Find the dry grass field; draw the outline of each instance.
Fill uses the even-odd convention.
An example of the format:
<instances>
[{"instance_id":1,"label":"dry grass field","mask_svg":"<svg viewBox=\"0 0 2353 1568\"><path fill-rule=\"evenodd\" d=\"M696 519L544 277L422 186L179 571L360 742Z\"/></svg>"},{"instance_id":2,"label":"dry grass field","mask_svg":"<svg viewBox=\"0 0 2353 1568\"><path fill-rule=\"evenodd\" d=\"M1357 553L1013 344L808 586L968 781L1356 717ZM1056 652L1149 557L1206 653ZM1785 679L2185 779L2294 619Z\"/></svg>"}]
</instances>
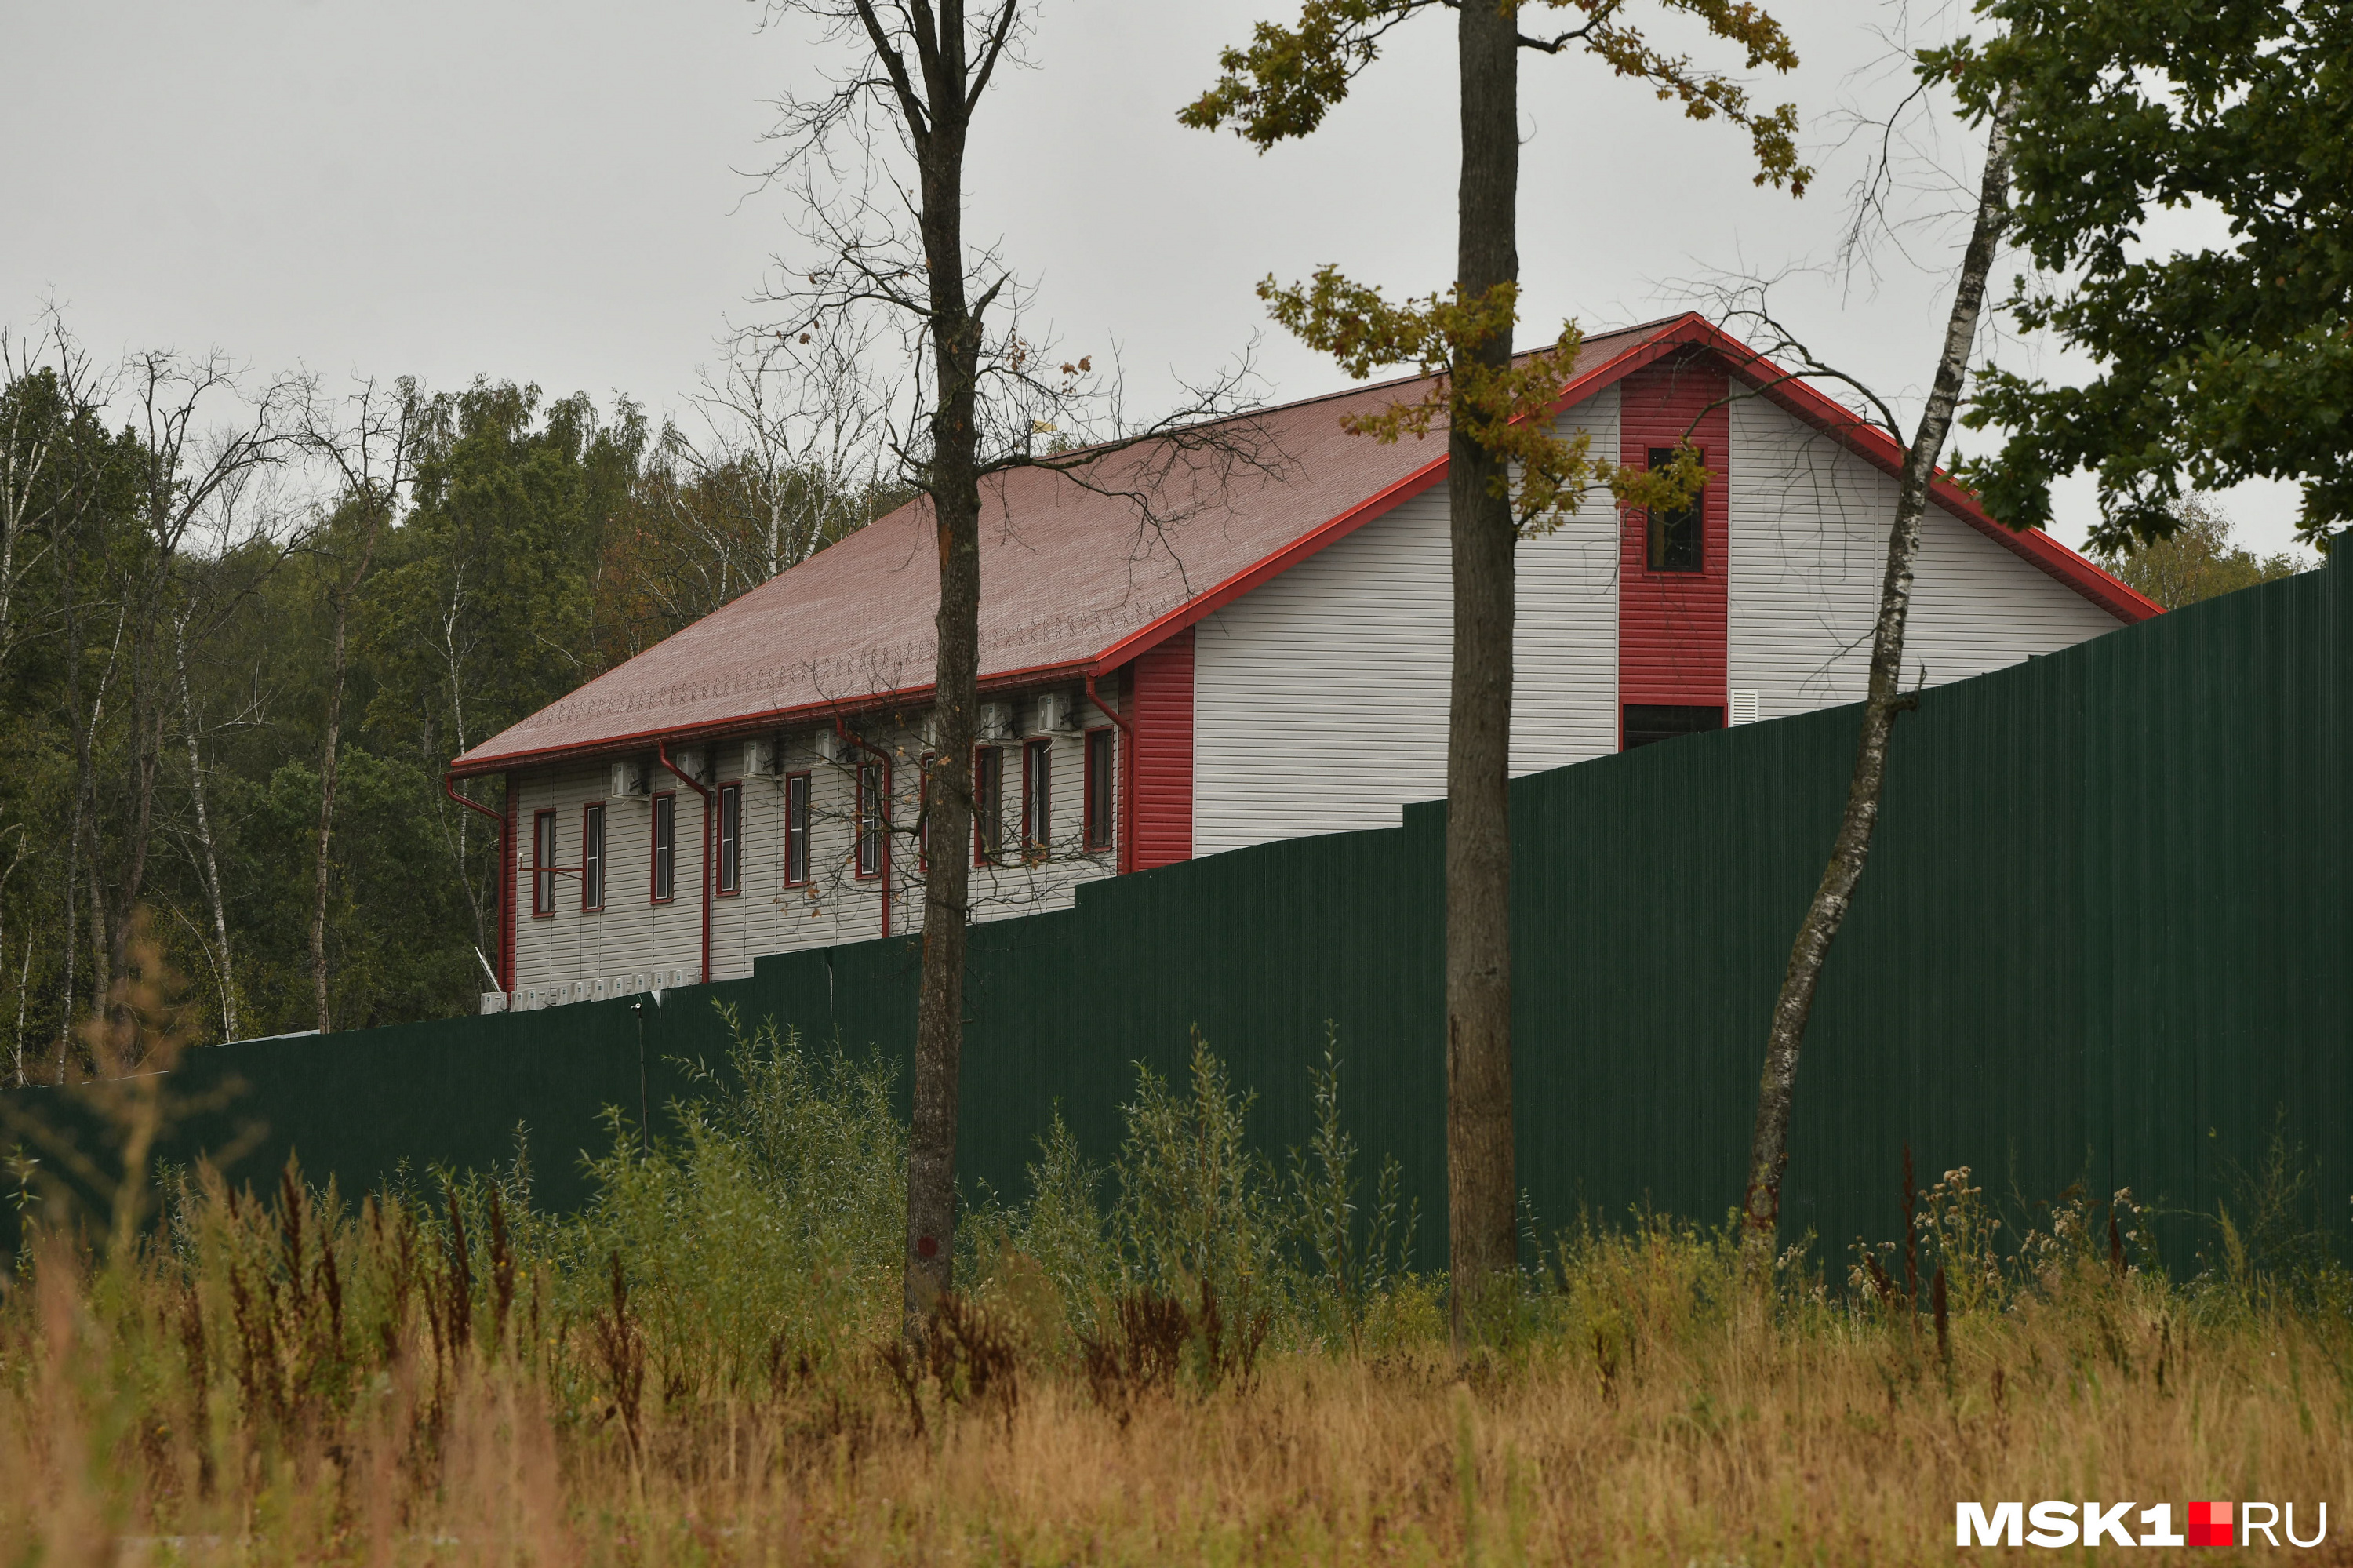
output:
<instances>
[{"instance_id":1,"label":"dry grass field","mask_svg":"<svg viewBox=\"0 0 2353 1568\"><path fill-rule=\"evenodd\" d=\"M204 1171L125 1184L114 1225L34 1223L0 1300L0 1562L7 1564L1074 1563L1921 1563L2003 1554L1953 1545L1957 1499L2169 1500L2294 1500L2303 1535L2327 1501L2329 1540L2315 1551L2248 1547L2244 1557L2353 1562L2353 1340L2342 1277L2325 1258L2216 1218L2217 1265L2186 1285L2147 1266L2131 1205L2063 1197L2012 1243L1962 1171L1921 1193L1912 1238L1749 1287L1720 1234L1640 1217L1563 1234L1531 1269L1504 1346L1458 1363L1447 1351L1440 1286L1407 1272L1394 1190L1357 1180L1330 1075L1325 1136L1286 1176L1246 1152L1240 1100L1205 1051L1189 1085L1140 1084L1128 1147L1101 1173L1049 1138L1026 1204L976 1213L961 1243L978 1263L916 1352L894 1349L897 1137L879 1074L755 1035L739 1050L740 1080L647 1154L619 1136L587 1215L534 1213L523 1171L419 1184L350 1203L289 1173L273 1192L235 1192Z\"/></svg>"}]
</instances>

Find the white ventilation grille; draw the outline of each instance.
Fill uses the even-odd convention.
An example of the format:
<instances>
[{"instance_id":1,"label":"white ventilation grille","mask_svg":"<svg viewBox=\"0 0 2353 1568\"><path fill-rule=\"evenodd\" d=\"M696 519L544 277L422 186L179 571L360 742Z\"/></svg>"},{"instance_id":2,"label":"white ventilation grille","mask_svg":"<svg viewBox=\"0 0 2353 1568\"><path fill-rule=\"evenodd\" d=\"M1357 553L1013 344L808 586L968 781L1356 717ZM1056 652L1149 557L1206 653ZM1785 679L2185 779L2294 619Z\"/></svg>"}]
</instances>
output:
<instances>
[{"instance_id":1,"label":"white ventilation grille","mask_svg":"<svg viewBox=\"0 0 2353 1568\"><path fill-rule=\"evenodd\" d=\"M1754 690L1734 690L1729 692L1730 708L1727 724L1734 726L1757 723L1759 715L1759 694Z\"/></svg>"}]
</instances>

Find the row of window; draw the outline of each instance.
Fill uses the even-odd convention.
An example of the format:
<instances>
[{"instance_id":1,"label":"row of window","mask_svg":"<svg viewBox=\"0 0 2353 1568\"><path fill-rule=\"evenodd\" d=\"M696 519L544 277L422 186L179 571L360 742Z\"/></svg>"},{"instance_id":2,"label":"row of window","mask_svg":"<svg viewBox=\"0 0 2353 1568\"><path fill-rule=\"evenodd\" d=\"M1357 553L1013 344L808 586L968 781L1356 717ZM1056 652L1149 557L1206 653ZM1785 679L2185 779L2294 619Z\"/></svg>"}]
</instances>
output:
<instances>
[{"instance_id":1,"label":"row of window","mask_svg":"<svg viewBox=\"0 0 2353 1568\"><path fill-rule=\"evenodd\" d=\"M1103 727L1085 734L1082 792L1082 844L1089 853L1112 848L1113 833L1114 732ZM1018 848L1023 858L1039 858L1050 852L1054 789L1051 739L1038 738L1022 745ZM1006 748L986 746L976 748L974 762L974 864L998 863L1007 858L1005 794Z\"/></svg>"},{"instance_id":2,"label":"row of window","mask_svg":"<svg viewBox=\"0 0 2353 1568\"><path fill-rule=\"evenodd\" d=\"M871 761L857 768L853 869L860 881L879 878L887 865L889 780L886 765ZM1041 737L1021 746L1020 859L1043 859L1050 853L1053 789L1051 741ZM1083 737L1082 842L1088 852L1108 850L1113 842L1114 731L1091 730ZM981 746L975 752L974 863L983 865L1005 862L1005 748ZM797 887L811 882L812 774L789 773L783 781L785 885ZM744 834L742 783L719 784L714 798L716 895L728 897L742 892ZM650 797L649 902L661 905L675 897L677 794L664 791ZM594 913L607 906L607 805L596 801L583 807L581 862L577 869L581 910ZM560 865L556 810L534 813L531 911L536 918L555 914L557 881L573 870Z\"/></svg>"}]
</instances>

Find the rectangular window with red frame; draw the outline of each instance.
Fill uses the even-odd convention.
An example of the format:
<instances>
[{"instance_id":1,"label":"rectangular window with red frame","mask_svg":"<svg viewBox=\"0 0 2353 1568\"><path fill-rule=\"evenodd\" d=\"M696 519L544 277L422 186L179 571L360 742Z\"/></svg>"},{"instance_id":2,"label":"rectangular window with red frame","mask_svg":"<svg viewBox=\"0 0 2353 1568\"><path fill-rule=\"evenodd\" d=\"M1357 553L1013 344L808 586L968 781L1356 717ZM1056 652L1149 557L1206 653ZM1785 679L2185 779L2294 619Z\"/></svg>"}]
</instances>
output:
<instances>
[{"instance_id":1,"label":"rectangular window with red frame","mask_svg":"<svg viewBox=\"0 0 2353 1568\"><path fill-rule=\"evenodd\" d=\"M1022 847L1026 858L1045 859L1050 854L1051 825L1051 739L1040 738L1029 741L1024 746L1023 784Z\"/></svg>"},{"instance_id":2,"label":"rectangular window with red frame","mask_svg":"<svg viewBox=\"0 0 2353 1568\"><path fill-rule=\"evenodd\" d=\"M1113 848L1115 832L1115 729L1105 727L1088 730L1085 735L1083 794L1084 820L1083 840L1086 850L1098 851Z\"/></svg>"},{"instance_id":3,"label":"rectangular window with red frame","mask_svg":"<svg viewBox=\"0 0 2353 1568\"><path fill-rule=\"evenodd\" d=\"M658 904L670 902L674 895L676 796L673 791L654 795L651 803L651 901Z\"/></svg>"},{"instance_id":4,"label":"rectangular window with red frame","mask_svg":"<svg viewBox=\"0 0 2353 1568\"><path fill-rule=\"evenodd\" d=\"M584 912L597 912L603 909L605 902L605 847L606 807L600 802L584 807L581 881L581 906Z\"/></svg>"},{"instance_id":5,"label":"rectangular window with red frame","mask_svg":"<svg viewBox=\"0 0 2353 1568\"><path fill-rule=\"evenodd\" d=\"M718 828L717 871L717 893L723 896L737 895L742 890L743 833L743 791L741 783L722 784L717 790Z\"/></svg>"},{"instance_id":6,"label":"rectangular window with red frame","mask_svg":"<svg viewBox=\"0 0 2353 1568\"><path fill-rule=\"evenodd\" d=\"M1003 853L1004 800L1003 794L1003 750L993 746L976 748L974 766L975 863L985 865L998 861Z\"/></svg>"},{"instance_id":7,"label":"rectangular window with red frame","mask_svg":"<svg viewBox=\"0 0 2353 1568\"><path fill-rule=\"evenodd\" d=\"M811 774L804 772L790 775L786 779L784 795L785 832L785 882L789 885L806 885L810 880L810 839Z\"/></svg>"},{"instance_id":8,"label":"rectangular window with red frame","mask_svg":"<svg viewBox=\"0 0 2353 1568\"><path fill-rule=\"evenodd\" d=\"M555 912L557 812L550 810L535 812L533 821L533 851L532 893L532 914L534 918L552 917Z\"/></svg>"},{"instance_id":9,"label":"rectangular window with red frame","mask_svg":"<svg viewBox=\"0 0 2353 1568\"><path fill-rule=\"evenodd\" d=\"M1651 572L1696 574L1704 571L1704 491L1694 493L1687 505L1672 509L1652 508L1649 514L1646 564ZM1678 448L1649 448L1647 467L1655 471L1669 466L1675 458Z\"/></svg>"},{"instance_id":10,"label":"rectangular window with red frame","mask_svg":"<svg viewBox=\"0 0 2353 1568\"><path fill-rule=\"evenodd\" d=\"M887 790L883 767L876 762L860 765L857 773L855 874L862 880L881 876L887 860Z\"/></svg>"}]
</instances>

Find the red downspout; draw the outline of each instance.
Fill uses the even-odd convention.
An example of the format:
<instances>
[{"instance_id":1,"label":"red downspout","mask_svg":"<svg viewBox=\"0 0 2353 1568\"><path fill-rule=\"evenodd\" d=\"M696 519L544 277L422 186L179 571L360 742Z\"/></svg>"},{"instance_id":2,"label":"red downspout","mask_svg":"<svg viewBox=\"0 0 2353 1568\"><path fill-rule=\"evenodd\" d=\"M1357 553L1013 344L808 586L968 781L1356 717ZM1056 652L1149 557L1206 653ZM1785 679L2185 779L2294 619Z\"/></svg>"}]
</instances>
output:
<instances>
[{"instance_id":1,"label":"red downspout","mask_svg":"<svg viewBox=\"0 0 2353 1568\"><path fill-rule=\"evenodd\" d=\"M507 938L512 928L513 860L512 839L512 818L508 812L495 810L457 791L455 788L455 770L444 772L444 794L453 801L491 819L499 825L501 852L499 937L500 971L498 978L502 992L512 993L512 953Z\"/></svg>"},{"instance_id":2,"label":"red downspout","mask_svg":"<svg viewBox=\"0 0 2353 1568\"><path fill-rule=\"evenodd\" d=\"M881 937L888 939L892 931L892 850L888 810L892 800L892 768L889 754L847 730L844 721L838 715L834 721L838 735L847 742L876 758L881 768L881 788L877 804L881 828ZM853 825L856 830L856 813L853 810Z\"/></svg>"},{"instance_id":3,"label":"red downspout","mask_svg":"<svg viewBox=\"0 0 2353 1568\"><path fill-rule=\"evenodd\" d=\"M1117 785L1121 801L1115 858L1117 871L1122 874L1133 870L1134 806L1134 736L1132 720L1106 705L1096 692L1096 676L1091 673L1085 677L1085 692L1091 703L1114 723L1124 738Z\"/></svg>"},{"instance_id":4,"label":"red downspout","mask_svg":"<svg viewBox=\"0 0 2353 1568\"><path fill-rule=\"evenodd\" d=\"M658 758L663 768L688 785L702 800L702 847L701 867L702 940L701 983L711 983L712 924L712 791L678 768L668 756L666 740L658 743Z\"/></svg>"}]
</instances>

